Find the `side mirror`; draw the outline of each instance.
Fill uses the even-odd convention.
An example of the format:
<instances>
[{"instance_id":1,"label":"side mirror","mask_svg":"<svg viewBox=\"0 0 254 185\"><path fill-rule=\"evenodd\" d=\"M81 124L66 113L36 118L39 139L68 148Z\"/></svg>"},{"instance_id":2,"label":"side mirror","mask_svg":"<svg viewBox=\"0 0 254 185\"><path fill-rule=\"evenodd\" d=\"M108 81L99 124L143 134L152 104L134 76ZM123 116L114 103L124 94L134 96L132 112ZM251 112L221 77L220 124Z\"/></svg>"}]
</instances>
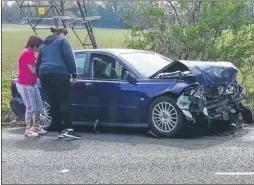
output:
<instances>
[{"instance_id":1,"label":"side mirror","mask_svg":"<svg viewBox=\"0 0 254 185\"><path fill-rule=\"evenodd\" d=\"M128 82L129 80L129 83L134 84L138 81L137 80L136 77L132 74L126 71L126 78Z\"/></svg>"}]
</instances>

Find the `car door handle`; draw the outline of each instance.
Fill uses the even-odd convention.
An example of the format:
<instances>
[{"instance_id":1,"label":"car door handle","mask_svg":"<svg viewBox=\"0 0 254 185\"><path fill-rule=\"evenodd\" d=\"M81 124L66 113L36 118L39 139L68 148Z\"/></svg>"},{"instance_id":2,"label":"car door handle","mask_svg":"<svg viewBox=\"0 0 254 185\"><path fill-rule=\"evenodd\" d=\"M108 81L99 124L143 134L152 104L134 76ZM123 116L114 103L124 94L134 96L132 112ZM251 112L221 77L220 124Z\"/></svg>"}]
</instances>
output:
<instances>
[{"instance_id":1,"label":"car door handle","mask_svg":"<svg viewBox=\"0 0 254 185\"><path fill-rule=\"evenodd\" d=\"M94 88L94 84L92 83L85 83L85 86L88 88Z\"/></svg>"}]
</instances>

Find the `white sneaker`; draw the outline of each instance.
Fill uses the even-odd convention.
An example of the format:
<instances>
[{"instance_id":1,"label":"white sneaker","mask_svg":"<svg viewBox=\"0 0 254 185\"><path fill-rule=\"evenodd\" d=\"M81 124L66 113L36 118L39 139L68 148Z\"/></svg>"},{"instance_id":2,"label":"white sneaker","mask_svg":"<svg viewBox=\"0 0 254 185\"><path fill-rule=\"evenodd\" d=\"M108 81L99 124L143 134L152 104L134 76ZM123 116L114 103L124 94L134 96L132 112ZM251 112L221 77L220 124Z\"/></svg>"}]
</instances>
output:
<instances>
[{"instance_id":1,"label":"white sneaker","mask_svg":"<svg viewBox=\"0 0 254 185\"><path fill-rule=\"evenodd\" d=\"M41 135L47 134L47 131L40 127L42 126L38 125L34 125L32 128L34 132L35 132Z\"/></svg>"},{"instance_id":2,"label":"white sneaker","mask_svg":"<svg viewBox=\"0 0 254 185\"><path fill-rule=\"evenodd\" d=\"M38 133L34 132L32 128L27 128L26 127L25 134L24 133L25 137L37 137L40 135Z\"/></svg>"}]
</instances>

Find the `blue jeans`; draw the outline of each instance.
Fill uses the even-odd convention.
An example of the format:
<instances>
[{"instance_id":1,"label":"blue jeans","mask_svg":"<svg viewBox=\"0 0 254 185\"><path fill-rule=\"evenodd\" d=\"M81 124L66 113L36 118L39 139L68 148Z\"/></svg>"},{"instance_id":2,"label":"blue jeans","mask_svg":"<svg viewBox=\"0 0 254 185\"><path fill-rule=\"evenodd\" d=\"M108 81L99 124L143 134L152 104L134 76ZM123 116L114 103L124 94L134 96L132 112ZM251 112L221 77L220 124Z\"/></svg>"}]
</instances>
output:
<instances>
[{"instance_id":1,"label":"blue jeans","mask_svg":"<svg viewBox=\"0 0 254 185\"><path fill-rule=\"evenodd\" d=\"M43 101L42 101L39 89L37 85L32 86L30 85L25 85L17 83L16 85L19 93L20 94L26 108L25 121L27 127L31 127L32 125L39 124L39 117L41 112L43 108Z\"/></svg>"}]
</instances>

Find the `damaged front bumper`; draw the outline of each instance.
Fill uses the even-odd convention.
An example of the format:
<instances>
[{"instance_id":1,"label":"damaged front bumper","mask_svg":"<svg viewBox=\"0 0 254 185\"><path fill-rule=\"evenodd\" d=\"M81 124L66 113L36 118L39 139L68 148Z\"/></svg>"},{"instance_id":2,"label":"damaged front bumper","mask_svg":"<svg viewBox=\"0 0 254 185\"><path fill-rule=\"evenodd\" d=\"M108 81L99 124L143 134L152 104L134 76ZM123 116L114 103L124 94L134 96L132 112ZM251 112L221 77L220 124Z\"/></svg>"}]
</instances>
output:
<instances>
[{"instance_id":1,"label":"damaged front bumper","mask_svg":"<svg viewBox=\"0 0 254 185\"><path fill-rule=\"evenodd\" d=\"M251 112L248 108L244 107L241 102L243 99L241 94L242 92L242 87L237 83L229 85L228 84L206 87L198 83L196 83L184 89L183 93L178 97L177 102L178 107L180 108L188 121L195 124L205 124L202 122L206 121L210 122L218 120L229 121L230 123L241 124L245 122L251 124L253 121Z\"/></svg>"}]
</instances>

